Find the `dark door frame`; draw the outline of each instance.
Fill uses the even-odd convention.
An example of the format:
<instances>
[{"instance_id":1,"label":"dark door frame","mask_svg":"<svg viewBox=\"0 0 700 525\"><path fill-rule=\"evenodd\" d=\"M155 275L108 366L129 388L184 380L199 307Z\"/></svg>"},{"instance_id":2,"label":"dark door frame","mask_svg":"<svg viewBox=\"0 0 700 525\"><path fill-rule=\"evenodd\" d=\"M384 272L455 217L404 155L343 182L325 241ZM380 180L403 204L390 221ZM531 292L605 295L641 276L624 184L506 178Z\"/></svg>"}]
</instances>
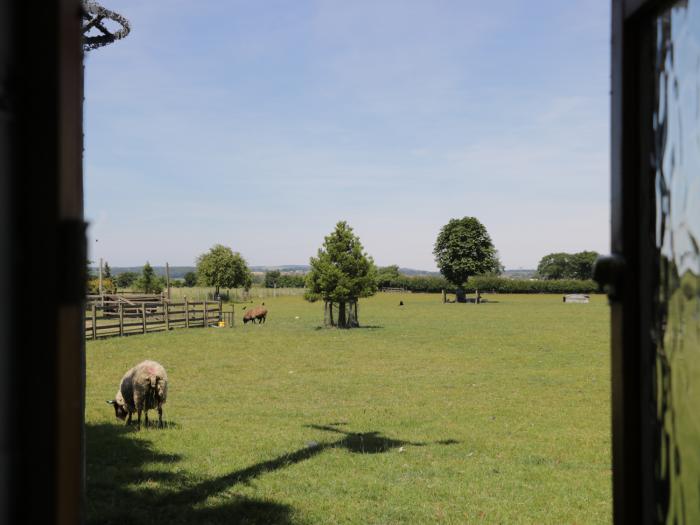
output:
<instances>
[{"instance_id":1,"label":"dark door frame","mask_svg":"<svg viewBox=\"0 0 700 525\"><path fill-rule=\"evenodd\" d=\"M656 420L654 400L654 363L655 349L651 335L653 289L657 278L653 232L655 209L653 181L654 173L650 160L653 143L652 118L654 99L654 18L660 11L674 3L664 0L612 0L611 119L611 257L602 263L598 277L607 286L611 303L613 477L613 511L615 523L654 523L658 521L656 499L662 496L655 491Z\"/></svg>"},{"instance_id":2,"label":"dark door frame","mask_svg":"<svg viewBox=\"0 0 700 525\"><path fill-rule=\"evenodd\" d=\"M46 0L30 3L19 0L8 0L0 3L0 523L26 524L43 523L73 524L82 522L84 455L83 425L84 413L84 352L82 330L85 259L85 232L83 220L82 165L82 56L80 0Z\"/></svg>"}]
</instances>

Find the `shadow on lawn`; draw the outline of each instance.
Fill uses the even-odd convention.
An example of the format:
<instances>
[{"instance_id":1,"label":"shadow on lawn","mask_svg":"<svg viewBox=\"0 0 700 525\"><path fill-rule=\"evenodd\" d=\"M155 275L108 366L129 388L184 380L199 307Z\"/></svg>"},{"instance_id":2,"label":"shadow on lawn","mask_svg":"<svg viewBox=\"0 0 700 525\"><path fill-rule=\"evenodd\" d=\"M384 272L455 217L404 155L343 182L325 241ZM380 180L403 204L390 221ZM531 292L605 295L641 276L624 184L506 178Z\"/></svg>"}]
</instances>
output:
<instances>
[{"instance_id":1,"label":"shadow on lawn","mask_svg":"<svg viewBox=\"0 0 700 525\"><path fill-rule=\"evenodd\" d=\"M219 490L209 491L208 482L193 485L184 474L154 469L158 463L174 463L182 460L178 454L164 454L154 451L150 442L142 439L134 439L136 434L129 428L112 424L86 425L87 465L87 523L108 525L147 524L219 524L223 525L244 524L254 525L270 524L291 525L291 507L272 501L236 495L231 495L226 503L202 505L207 498L234 484L221 485Z\"/></svg>"},{"instance_id":2,"label":"shadow on lawn","mask_svg":"<svg viewBox=\"0 0 700 525\"><path fill-rule=\"evenodd\" d=\"M145 468L150 463L180 462L180 456L161 454L153 451L150 442L128 437L129 429L109 424L86 425L87 450L88 508L88 523L116 524L123 525L131 523L160 523L235 524L291 524L291 507L274 502L237 495L229 496L232 502L214 506L200 507L208 498L229 490L237 485L246 483L266 473L276 471L304 461L332 448L344 448L353 453L368 454L381 453L408 445L424 447L428 444L389 438L376 431L360 433L344 431L336 427L347 423L343 422L329 425L306 425L307 427L343 435L336 441L321 443L310 442L306 447L219 477L192 484L184 475ZM454 444L459 442L450 439L435 442L442 445ZM161 482L175 488L162 489Z\"/></svg>"},{"instance_id":3,"label":"shadow on lawn","mask_svg":"<svg viewBox=\"0 0 700 525\"><path fill-rule=\"evenodd\" d=\"M356 330L361 330L365 329L370 330L375 330L384 329L384 326L380 325L362 325L351 328L331 327L319 325L314 328L315 331L328 330L336 329L339 330L349 330L347 331Z\"/></svg>"}]
</instances>

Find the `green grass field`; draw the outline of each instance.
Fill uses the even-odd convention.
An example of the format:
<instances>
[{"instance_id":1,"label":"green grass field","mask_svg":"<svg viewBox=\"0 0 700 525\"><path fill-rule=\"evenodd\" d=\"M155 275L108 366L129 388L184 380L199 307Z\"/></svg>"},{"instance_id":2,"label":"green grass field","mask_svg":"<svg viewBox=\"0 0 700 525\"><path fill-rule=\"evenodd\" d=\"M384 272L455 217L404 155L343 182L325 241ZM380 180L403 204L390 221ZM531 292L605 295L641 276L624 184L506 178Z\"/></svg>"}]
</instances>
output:
<instances>
[{"instance_id":1,"label":"green grass field","mask_svg":"<svg viewBox=\"0 0 700 525\"><path fill-rule=\"evenodd\" d=\"M88 522L109 524L356 523L360 524L423 523L606 523L611 521L611 477L608 307L603 296L593 297L590 305L562 304L560 296L487 296L492 302L481 305L442 304L438 295L384 294L359 302L361 328L348 331L320 328L323 307L292 296L264 300L270 312L266 325L238 325L232 329L194 329L103 340L87 343L87 390L86 409ZM167 428L124 428L104 401L113 397L123 372L146 357L157 360L169 370L170 390L164 413Z\"/></svg>"}]
</instances>

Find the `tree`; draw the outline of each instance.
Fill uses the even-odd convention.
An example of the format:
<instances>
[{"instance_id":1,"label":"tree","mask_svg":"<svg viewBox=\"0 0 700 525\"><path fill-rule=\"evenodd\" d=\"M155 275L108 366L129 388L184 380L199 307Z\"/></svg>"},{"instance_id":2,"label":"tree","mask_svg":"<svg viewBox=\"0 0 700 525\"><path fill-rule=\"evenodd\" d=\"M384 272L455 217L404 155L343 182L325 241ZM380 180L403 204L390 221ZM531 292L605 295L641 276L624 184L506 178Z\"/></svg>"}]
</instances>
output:
<instances>
[{"instance_id":1,"label":"tree","mask_svg":"<svg viewBox=\"0 0 700 525\"><path fill-rule=\"evenodd\" d=\"M189 271L184 274L184 286L188 287L192 287L196 286L197 280L197 276L195 272Z\"/></svg>"},{"instance_id":2,"label":"tree","mask_svg":"<svg viewBox=\"0 0 700 525\"><path fill-rule=\"evenodd\" d=\"M541 259L538 265L537 274L543 279L549 280L558 279L574 279L583 280L592 279L593 265L599 253L592 251L583 251L573 254L561 252L548 254Z\"/></svg>"},{"instance_id":3,"label":"tree","mask_svg":"<svg viewBox=\"0 0 700 525\"><path fill-rule=\"evenodd\" d=\"M582 280L592 279L593 275L593 267L599 254L594 251L582 251L571 256L570 269L570 278Z\"/></svg>"},{"instance_id":4,"label":"tree","mask_svg":"<svg viewBox=\"0 0 700 525\"><path fill-rule=\"evenodd\" d=\"M391 266L382 267L378 268L377 273L377 284L379 288L388 287L392 286L392 283L399 279L400 275L399 266L397 265L389 265Z\"/></svg>"},{"instance_id":5,"label":"tree","mask_svg":"<svg viewBox=\"0 0 700 525\"><path fill-rule=\"evenodd\" d=\"M112 275L111 274L111 269L107 261L105 261L103 265L102 275L104 279L111 279Z\"/></svg>"},{"instance_id":6,"label":"tree","mask_svg":"<svg viewBox=\"0 0 700 525\"><path fill-rule=\"evenodd\" d=\"M543 257L538 264L537 271L538 276L544 279L563 279L569 277L570 254L561 252L549 254Z\"/></svg>"},{"instance_id":7,"label":"tree","mask_svg":"<svg viewBox=\"0 0 700 525\"><path fill-rule=\"evenodd\" d=\"M215 286L215 294L218 298L220 288L233 288L242 287L249 289L252 283L252 274L249 269L245 260L239 253L233 252L231 248L218 244L210 249L207 253L200 255L197 259L197 273L198 279L204 286Z\"/></svg>"},{"instance_id":8,"label":"tree","mask_svg":"<svg viewBox=\"0 0 700 525\"><path fill-rule=\"evenodd\" d=\"M365 253L358 237L354 234L352 229L344 220L337 223L334 231L324 239L323 247L318 250L317 256L310 259L311 270L307 276L306 283L308 290L304 297L311 302L324 300L324 325L345 328L359 327L357 307L359 298L375 295L377 289L376 278L376 268L372 258ZM337 308L337 316L334 316L334 308Z\"/></svg>"},{"instance_id":9,"label":"tree","mask_svg":"<svg viewBox=\"0 0 700 525\"><path fill-rule=\"evenodd\" d=\"M281 275L278 281L277 280L278 287L287 288L305 288L305 275L294 274L290 275L288 274L286 275Z\"/></svg>"},{"instance_id":10,"label":"tree","mask_svg":"<svg viewBox=\"0 0 700 525\"><path fill-rule=\"evenodd\" d=\"M126 288L132 285L136 280L138 278L138 274L134 272L127 272L129 271L118 274L116 277L116 283L119 288Z\"/></svg>"},{"instance_id":11,"label":"tree","mask_svg":"<svg viewBox=\"0 0 700 525\"><path fill-rule=\"evenodd\" d=\"M460 219L452 219L441 229L435 244L433 253L438 267L445 278L457 287L463 286L470 276L498 272L501 266L491 239L485 227L475 217L465 217Z\"/></svg>"},{"instance_id":12,"label":"tree","mask_svg":"<svg viewBox=\"0 0 700 525\"><path fill-rule=\"evenodd\" d=\"M279 285L279 283L281 276L281 272L278 270L273 270L265 273L264 284L265 288L273 288Z\"/></svg>"},{"instance_id":13,"label":"tree","mask_svg":"<svg viewBox=\"0 0 700 525\"><path fill-rule=\"evenodd\" d=\"M157 294L162 292L163 287L162 280L155 275L155 272L148 261L144 266L141 274L138 279L134 283L134 288L146 294Z\"/></svg>"}]
</instances>

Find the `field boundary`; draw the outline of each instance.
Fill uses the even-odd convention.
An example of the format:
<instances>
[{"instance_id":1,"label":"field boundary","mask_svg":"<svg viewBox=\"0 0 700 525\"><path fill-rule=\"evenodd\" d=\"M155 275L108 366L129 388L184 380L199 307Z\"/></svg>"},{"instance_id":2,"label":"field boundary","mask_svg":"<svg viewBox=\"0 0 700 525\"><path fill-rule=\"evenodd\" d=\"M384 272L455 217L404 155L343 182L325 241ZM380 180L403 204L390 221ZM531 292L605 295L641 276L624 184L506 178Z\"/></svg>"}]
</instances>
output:
<instances>
[{"instance_id":1,"label":"field boundary","mask_svg":"<svg viewBox=\"0 0 700 525\"><path fill-rule=\"evenodd\" d=\"M145 301L137 304L123 301L96 301L88 303L85 315L85 339L91 339L149 333L174 329L216 326L233 326L233 312L223 312L222 301L192 301L172 302L164 299L160 301Z\"/></svg>"}]
</instances>

